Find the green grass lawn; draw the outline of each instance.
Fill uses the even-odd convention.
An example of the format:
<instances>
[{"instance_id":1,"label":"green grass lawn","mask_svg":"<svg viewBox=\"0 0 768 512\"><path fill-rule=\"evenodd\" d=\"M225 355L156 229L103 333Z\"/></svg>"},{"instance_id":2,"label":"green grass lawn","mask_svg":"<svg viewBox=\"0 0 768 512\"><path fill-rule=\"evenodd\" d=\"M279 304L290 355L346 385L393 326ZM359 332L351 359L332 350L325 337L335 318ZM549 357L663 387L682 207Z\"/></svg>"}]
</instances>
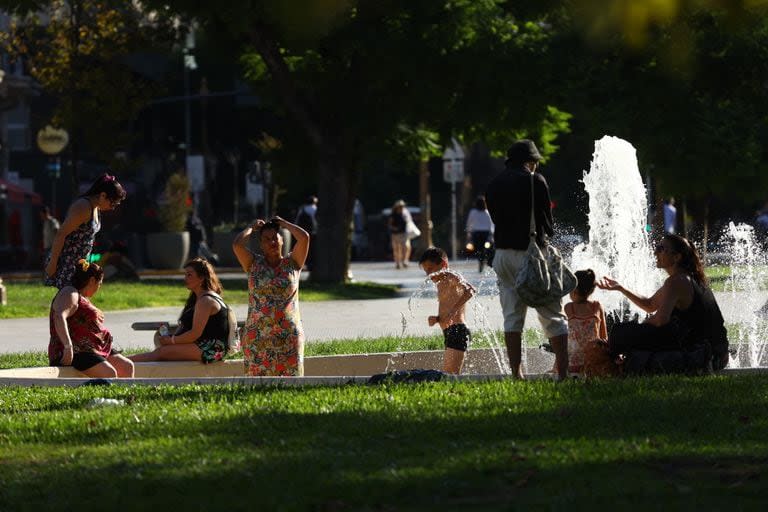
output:
<instances>
[{"instance_id":1,"label":"green grass lawn","mask_svg":"<svg viewBox=\"0 0 768 512\"><path fill-rule=\"evenodd\" d=\"M709 267L705 268L705 273L710 281L712 289L719 292L726 291L730 291L734 288L731 280L732 270L731 266L718 265L714 265ZM752 269L756 276L768 276L768 267L761 265ZM757 283L759 289L763 290L768 288L768 281L764 280L761 282Z\"/></svg>"},{"instance_id":2,"label":"green grass lawn","mask_svg":"<svg viewBox=\"0 0 768 512\"><path fill-rule=\"evenodd\" d=\"M148 307L177 306L183 305L188 293L179 280L169 279L160 279L137 282L113 282L105 284L94 299L102 310L107 311ZM37 282L6 281L8 300L8 306L0 306L0 319L9 318L42 317L47 316L51 300L55 291L53 287L46 287ZM326 285L305 281L300 284L300 296L302 301L391 298L397 295L397 286L366 282L337 285ZM247 281L243 279L222 279L225 299L234 304L247 303ZM728 285L731 269L724 266L714 266L706 269L714 291L724 291Z\"/></svg>"},{"instance_id":3,"label":"green grass lawn","mask_svg":"<svg viewBox=\"0 0 768 512\"><path fill-rule=\"evenodd\" d=\"M149 280L138 282L121 282L105 283L93 300L103 311L165 306L182 306L189 294L180 280ZM8 306L0 306L0 319L9 318L43 317L48 315L51 300L55 294L55 288L44 286L38 282L6 282ZM390 298L396 296L397 286L365 282L340 285L325 285L309 282L302 282L300 286L300 301ZM247 282L244 278L223 280L224 299L234 304L247 303Z\"/></svg>"},{"instance_id":4,"label":"green grass lawn","mask_svg":"<svg viewBox=\"0 0 768 512\"><path fill-rule=\"evenodd\" d=\"M0 510L108 510L545 510L764 510L766 496L765 477L768 466L768 376L754 376L666 377L582 382L492 382L270 389L235 386L126 386L63 388L3 388L0 394ZM123 407L88 409L86 403L96 397L123 399Z\"/></svg>"}]
</instances>

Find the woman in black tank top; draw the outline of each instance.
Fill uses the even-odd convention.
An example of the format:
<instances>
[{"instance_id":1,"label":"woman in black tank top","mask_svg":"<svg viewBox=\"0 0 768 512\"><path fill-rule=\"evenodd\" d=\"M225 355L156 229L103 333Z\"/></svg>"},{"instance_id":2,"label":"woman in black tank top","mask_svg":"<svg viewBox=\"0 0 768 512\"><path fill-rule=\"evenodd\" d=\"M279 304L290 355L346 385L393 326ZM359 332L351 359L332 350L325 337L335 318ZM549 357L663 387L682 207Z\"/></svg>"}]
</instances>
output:
<instances>
[{"instance_id":1,"label":"woman in black tank top","mask_svg":"<svg viewBox=\"0 0 768 512\"><path fill-rule=\"evenodd\" d=\"M209 363L222 360L226 354L229 328L227 308L220 296L222 290L220 282L209 262L203 258L194 258L186 263L184 267L185 273L184 282L190 294L179 319L178 327L173 334L162 335L157 338L160 345L154 351L129 356L134 362L188 360Z\"/></svg>"},{"instance_id":2,"label":"woman in black tank top","mask_svg":"<svg viewBox=\"0 0 768 512\"><path fill-rule=\"evenodd\" d=\"M641 324L627 322L615 325L609 335L609 345L612 355L625 354L633 350L657 351L680 350L690 350L703 345L711 349L713 368L722 369L728 361L728 343L723 317L703 271L702 263L694 247L685 238L667 233L655 249L656 265L670 274L662 286L650 297L643 297L625 288L615 280L605 277L596 284L602 289L621 291L630 301L651 315Z\"/></svg>"}]
</instances>

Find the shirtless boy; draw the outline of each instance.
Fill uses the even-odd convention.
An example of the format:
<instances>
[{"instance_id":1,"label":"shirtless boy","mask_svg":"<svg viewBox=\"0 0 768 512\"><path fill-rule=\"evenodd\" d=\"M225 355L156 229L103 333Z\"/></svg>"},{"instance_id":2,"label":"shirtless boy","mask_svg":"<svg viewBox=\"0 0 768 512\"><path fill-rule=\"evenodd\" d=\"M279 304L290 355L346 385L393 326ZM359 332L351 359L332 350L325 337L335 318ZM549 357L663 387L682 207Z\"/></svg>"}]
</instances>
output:
<instances>
[{"instance_id":1,"label":"shirtless boy","mask_svg":"<svg viewBox=\"0 0 768 512\"><path fill-rule=\"evenodd\" d=\"M461 370L468 345L471 340L471 334L465 323L465 305L477 291L457 273L449 269L447 255L443 249L431 247L424 251L419 261L421 267L437 287L438 309L438 315L428 317L429 327L439 323L444 335L445 347L443 366L443 371L447 373L458 374Z\"/></svg>"}]
</instances>

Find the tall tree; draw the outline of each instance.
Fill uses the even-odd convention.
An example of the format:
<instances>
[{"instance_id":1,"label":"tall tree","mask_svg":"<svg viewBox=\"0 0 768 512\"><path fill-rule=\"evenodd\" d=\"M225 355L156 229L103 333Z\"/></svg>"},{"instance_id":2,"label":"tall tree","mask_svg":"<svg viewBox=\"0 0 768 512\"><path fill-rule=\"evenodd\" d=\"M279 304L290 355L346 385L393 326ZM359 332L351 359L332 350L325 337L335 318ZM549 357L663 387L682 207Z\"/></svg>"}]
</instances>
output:
<instances>
[{"instance_id":1,"label":"tall tree","mask_svg":"<svg viewBox=\"0 0 768 512\"><path fill-rule=\"evenodd\" d=\"M229 34L240 36L243 65L250 80L259 87L264 101L273 101L291 122L291 129L281 135L282 151L305 156L309 175L316 178L320 203L318 214L319 228L312 278L321 281L342 281L346 277L349 254L349 228L358 174L366 156L381 150L383 143L413 136L414 130L439 133L444 142L452 135L487 138L496 149L503 149L515 135L532 134L551 144L555 134L567 128L566 116L546 101L546 91L536 76L542 69L541 53L549 36L546 26L533 19L521 19L503 9L501 0L459 0L448 2L413 2L402 0L295 0L284 2L226 0L211 4L189 0L161 2L203 24L225 25Z\"/></svg>"}]
</instances>

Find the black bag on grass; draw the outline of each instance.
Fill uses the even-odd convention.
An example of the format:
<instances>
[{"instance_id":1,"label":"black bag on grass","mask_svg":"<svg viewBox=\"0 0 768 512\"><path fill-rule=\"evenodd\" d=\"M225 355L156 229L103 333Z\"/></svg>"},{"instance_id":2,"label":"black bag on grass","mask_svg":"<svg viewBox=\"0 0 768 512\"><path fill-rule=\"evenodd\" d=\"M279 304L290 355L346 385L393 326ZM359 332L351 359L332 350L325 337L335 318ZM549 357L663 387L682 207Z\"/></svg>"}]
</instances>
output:
<instances>
[{"instance_id":1,"label":"black bag on grass","mask_svg":"<svg viewBox=\"0 0 768 512\"><path fill-rule=\"evenodd\" d=\"M409 370L401 370L372 375L368 380L368 384L397 383L435 382L441 380L446 375L442 372L437 370L419 369L413 369Z\"/></svg>"}]
</instances>

